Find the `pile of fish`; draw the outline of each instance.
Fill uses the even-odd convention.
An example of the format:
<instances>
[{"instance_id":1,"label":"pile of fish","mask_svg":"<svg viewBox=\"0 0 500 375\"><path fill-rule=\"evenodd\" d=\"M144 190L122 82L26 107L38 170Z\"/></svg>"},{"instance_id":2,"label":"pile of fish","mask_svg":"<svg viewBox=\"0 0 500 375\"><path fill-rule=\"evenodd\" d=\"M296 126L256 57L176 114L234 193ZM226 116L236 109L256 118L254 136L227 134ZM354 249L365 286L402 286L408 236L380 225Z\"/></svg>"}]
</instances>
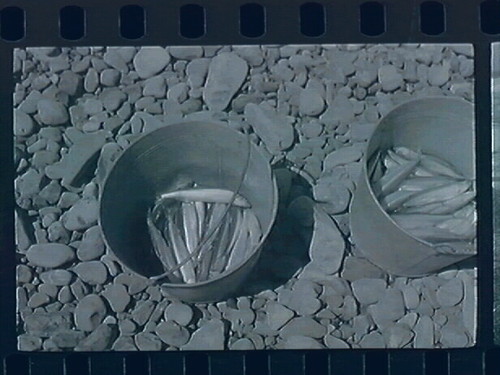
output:
<instances>
[{"instance_id":1,"label":"pile of fish","mask_svg":"<svg viewBox=\"0 0 500 375\"><path fill-rule=\"evenodd\" d=\"M162 263L165 271L159 278L166 276L173 283L185 283L190 284L207 280L237 266L245 261L259 243L262 233L259 222L246 198L229 190L195 188L184 190L178 190L161 195L152 209L148 211L147 223L154 251Z\"/></svg>"},{"instance_id":2,"label":"pile of fish","mask_svg":"<svg viewBox=\"0 0 500 375\"><path fill-rule=\"evenodd\" d=\"M395 147L382 152L376 153L370 160L368 168L373 191L381 205L396 223L407 232L420 239L435 244L447 243L458 247L465 242L470 242L474 240L476 235L476 218L474 185L472 180L466 178L455 170L449 163L435 156L415 151L405 147Z\"/></svg>"}]
</instances>

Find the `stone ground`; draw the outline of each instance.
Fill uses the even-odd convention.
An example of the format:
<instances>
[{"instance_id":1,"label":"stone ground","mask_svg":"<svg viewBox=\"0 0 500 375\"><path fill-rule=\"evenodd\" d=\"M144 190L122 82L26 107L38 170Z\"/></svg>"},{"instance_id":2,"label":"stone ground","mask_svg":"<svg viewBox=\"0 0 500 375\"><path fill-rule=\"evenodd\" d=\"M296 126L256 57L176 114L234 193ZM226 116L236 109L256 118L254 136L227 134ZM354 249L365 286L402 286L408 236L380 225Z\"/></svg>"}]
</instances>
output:
<instances>
[{"instance_id":1,"label":"stone ground","mask_svg":"<svg viewBox=\"0 0 500 375\"><path fill-rule=\"evenodd\" d=\"M473 101L473 55L471 46L415 45L288 45L284 46L130 47L27 48L15 50L14 74L18 81L14 92L15 180L16 211L18 346L23 351L152 350L342 348L402 348L464 347L474 345L476 321L476 273L474 260L429 276L418 278L392 277L363 257L350 238L348 206L360 171L364 147L378 120L398 104L414 98L436 95L458 96ZM182 120L223 120L236 129L247 129L275 166L280 188L280 210L277 222L254 274L238 297L212 304L184 304L165 294L160 287L126 269L105 246L98 223L98 192L113 161L130 143L142 135L165 124Z\"/></svg>"}]
</instances>

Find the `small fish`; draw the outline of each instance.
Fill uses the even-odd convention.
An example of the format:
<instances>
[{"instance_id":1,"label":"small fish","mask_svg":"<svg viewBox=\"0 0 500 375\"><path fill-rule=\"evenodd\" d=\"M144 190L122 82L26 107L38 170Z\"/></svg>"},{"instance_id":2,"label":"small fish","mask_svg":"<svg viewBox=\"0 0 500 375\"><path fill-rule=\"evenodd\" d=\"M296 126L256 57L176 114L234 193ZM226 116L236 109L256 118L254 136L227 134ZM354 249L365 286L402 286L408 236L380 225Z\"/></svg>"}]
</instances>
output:
<instances>
[{"instance_id":1,"label":"small fish","mask_svg":"<svg viewBox=\"0 0 500 375\"><path fill-rule=\"evenodd\" d=\"M374 190L379 190L378 195L386 195L393 192L397 190L402 181L406 179L414 170L418 163L418 160L413 160L387 171L387 173L381 178L377 184L379 186Z\"/></svg>"},{"instance_id":2,"label":"small fish","mask_svg":"<svg viewBox=\"0 0 500 375\"><path fill-rule=\"evenodd\" d=\"M381 205L387 213L388 212L395 211L399 209L403 204L405 202L417 193L413 191L402 190L398 190L383 197L379 200Z\"/></svg>"},{"instance_id":3,"label":"small fish","mask_svg":"<svg viewBox=\"0 0 500 375\"><path fill-rule=\"evenodd\" d=\"M420 159L420 163L422 167L432 173L437 175L441 175L459 179L464 178L459 173L455 171L452 165L441 159L431 155L426 154L422 154Z\"/></svg>"},{"instance_id":4,"label":"small fish","mask_svg":"<svg viewBox=\"0 0 500 375\"><path fill-rule=\"evenodd\" d=\"M383 164L385 168L389 170L401 165L401 163L396 162L390 155L388 150L383 159Z\"/></svg>"},{"instance_id":5,"label":"small fish","mask_svg":"<svg viewBox=\"0 0 500 375\"><path fill-rule=\"evenodd\" d=\"M443 229L447 230L454 235L461 237L465 240L470 240L474 238L476 230L475 223L470 220L466 218L457 218L453 217L437 225L437 227Z\"/></svg>"},{"instance_id":6,"label":"small fish","mask_svg":"<svg viewBox=\"0 0 500 375\"><path fill-rule=\"evenodd\" d=\"M167 225L168 227L169 238L171 242L172 249L176 259L176 264L179 264L187 259L190 255L190 254L182 238L182 236L179 230L175 224L174 220L170 220ZM194 267L192 261L190 260L180 267L180 272L182 276L185 283L193 283L196 281L196 277Z\"/></svg>"},{"instance_id":7,"label":"small fish","mask_svg":"<svg viewBox=\"0 0 500 375\"><path fill-rule=\"evenodd\" d=\"M196 211L198 222L198 234L199 238L202 238L205 231L206 208L206 203L204 202L200 202L196 201L198 202L194 202L194 204Z\"/></svg>"},{"instance_id":8,"label":"small fish","mask_svg":"<svg viewBox=\"0 0 500 375\"><path fill-rule=\"evenodd\" d=\"M229 246L233 236L236 234L234 234L235 222L236 218L241 217L239 210L235 211L237 212L232 212L232 215L227 218L229 219L225 221L220 229L218 234L217 239L214 243L214 253L208 265L207 271L214 271L219 273L223 272L228 260L230 250Z\"/></svg>"},{"instance_id":9,"label":"small fish","mask_svg":"<svg viewBox=\"0 0 500 375\"><path fill-rule=\"evenodd\" d=\"M473 237L463 235L459 235L452 233L446 229L438 228L440 227L431 226L429 227L417 228L413 228L410 230L408 230L413 236L427 242L435 243L455 241L467 241L472 239Z\"/></svg>"},{"instance_id":10,"label":"small fish","mask_svg":"<svg viewBox=\"0 0 500 375\"><path fill-rule=\"evenodd\" d=\"M421 154L408 148L403 146L398 146L393 148L394 152L398 155L408 160L418 160Z\"/></svg>"},{"instance_id":11,"label":"small fish","mask_svg":"<svg viewBox=\"0 0 500 375\"><path fill-rule=\"evenodd\" d=\"M420 206L432 203L436 203L452 198L464 193L471 188L471 184L469 181L461 181L441 186L431 189L427 190L416 195L404 203L404 207L409 207Z\"/></svg>"},{"instance_id":12,"label":"small fish","mask_svg":"<svg viewBox=\"0 0 500 375\"><path fill-rule=\"evenodd\" d=\"M477 211L476 210L475 204L468 204L456 211L454 214L455 217L466 217L471 218L474 220L476 220ZM467 194L468 193L464 193L463 195Z\"/></svg>"},{"instance_id":13,"label":"small fish","mask_svg":"<svg viewBox=\"0 0 500 375\"><path fill-rule=\"evenodd\" d=\"M449 219L454 217L450 215L437 215L415 214L394 214L390 216L399 226L407 230L411 230L417 228L423 228L432 227L439 224Z\"/></svg>"},{"instance_id":14,"label":"small fish","mask_svg":"<svg viewBox=\"0 0 500 375\"><path fill-rule=\"evenodd\" d=\"M181 206L182 210L182 224L186 246L190 254L194 252L199 242L199 226L197 213L195 208L194 203L183 202Z\"/></svg>"},{"instance_id":15,"label":"small fish","mask_svg":"<svg viewBox=\"0 0 500 375\"><path fill-rule=\"evenodd\" d=\"M457 181L448 177L442 176L430 176L428 177L412 177L405 180L401 183L400 188L402 190L413 191L415 192L422 191L444 185Z\"/></svg>"},{"instance_id":16,"label":"small fish","mask_svg":"<svg viewBox=\"0 0 500 375\"><path fill-rule=\"evenodd\" d=\"M193 202L197 201L215 203L222 203L229 204L234 194L232 191L223 189L214 189L206 188L207 189L198 188L194 189L173 191L171 192L162 194L159 198L166 199L174 199L187 202ZM232 205L245 208L250 208L251 206L247 199L238 194L237 193Z\"/></svg>"},{"instance_id":17,"label":"small fish","mask_svg":"<svg viewBox=\"0 0 500 375\"><path fill-rule=\"evenodd\" d=\"M422 167L423 166L417 166L414 171L413 175L419 177L435 177L435 174L431 172L427 169Z\"/></svg>"},{"instance_id":18,"label":"small fish","mask_svg":"<svg viewBox=\"0 0 500 375\"><path fill-rule=\"evenodd\" d=\"M468 205L475 199L475 193L471 191L466 192L461 194L447 200L439 202L439 206L433 209L430 213L435 214L454 214L458 213L462 208L466 207L471 206L474 211L473 205Z\"/></svg>"},{"instance_id":19,"label":"small fish","mask_svg":"<svg viewBox=\"0 0 500 375\"><path fill-rule=\"evenodd\" d=\"M388 157L395 163L400 165L404 164L409 161L418 159L418 153L417 155L416 153L414 158L410 157L405 157L399 154L393 150L392 149L388 149L386 152Z\"/></svg>"},{"instance_id":20,"label":"small fish","mask_svg":"<svg viewBox=\"0 0 500 375\"><path fill-rule=\"evenodd\" d=\"M245 216L243 216L241 228L239 231L235 232L235 238L234 245L230 248L229 258L227 263L226 270L231 269L241 264L245 260L248 253L249 243L249 235L248 230L246 224Z\"/></svg>"}]
</instances>

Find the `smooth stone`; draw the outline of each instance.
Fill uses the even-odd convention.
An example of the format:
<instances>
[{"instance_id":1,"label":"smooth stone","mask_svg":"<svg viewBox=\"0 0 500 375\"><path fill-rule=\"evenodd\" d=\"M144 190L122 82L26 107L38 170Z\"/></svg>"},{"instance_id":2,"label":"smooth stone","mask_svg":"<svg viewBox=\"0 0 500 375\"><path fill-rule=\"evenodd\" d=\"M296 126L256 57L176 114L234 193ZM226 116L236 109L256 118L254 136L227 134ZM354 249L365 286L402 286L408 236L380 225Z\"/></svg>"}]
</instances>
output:
<instances>
[{"instance_id":1,"label":"smooth stone","mask_svg":"<svg viewBox=\"0 0 500 375\"><path fill-rule=\"evenodd\" d=\"M42 180L44 176L40 173L34 169L30 168L22 175L16 178L15 183L15 189L19 194L22 198L30 198L39 193Z\"/></svg>"},{"instance_id":2,"label":"smooth stone","mask_svg":"<svg viewBox=\"0 0 500 375\"><path fill-rule=\"evenodd\" d=\"M151 284L150 280L144 277L140 276L136 274L128 273L122 273L116 277L115 282L122 284L127 286L129 295L133 295L139 293L143 291Z\"/></svg>"},{"instance_id":3,"label":"smooth stone","mask_svg":"<svg viewBox=\"0 0 500 375\"><path fill-rule=\"evenodd\" d=\"M299 98L299 111L302 115L309 116L316 116L322 113L325 107L325 103L320 93L315 89L305 89L301 91Z\"/></svg>"},{"instance_id":4,"label":"smooth stone","mask_svg":"<svg viewBox=\"0 0 500 375\"><path fill-rule=\"evenodd\" d=\"M366 305L373 304L377 302L384 296L387 286L386 281L382 279L362 278L364 279L359 279L352 282L351 285L354 295L359 302Z\"/></svg>"},{"instance_id":5,"label":"smooth stone","mask_svg":"<svg viewBox=\"0 0 500 375\"><path fill-rule=\"evenodd\" d=\"M62 72L58 83L58 88L63 92L71 96L73 96L77 93L81 86L82 80L81 76L71 71L67 70Z\"/></svg>"},{"instance_id":6,"label":"smooth stone","mask_svg":"<svg viewBox=\"0 0 500 375\"><path fill-rule=\"evenodd\" d=\"M37 105L38 113L39 118L42 123L48 125L60 125L64 124L69 121L69 116L66 108L63 103L56 101L52 99L45 99L45 98L38 101Z\"/></svg>"},{"instance_id":7,"label":"smooth stone","mask_svg":"<svg viewBox=\"0 0 500 375\"><path fill-rule=\"evenodd\" d=\"M81 280L91 285L100 285L105 283L107 279L108 275L107 269L103 263L99 261L90 261L86 262L82 262L76 265L74 269L75 272Z\"/></svg>"},{"instance_id":8,"label":"smooth stone","mask_svg":"<svg viewBox=\"0 0 500 375\"><path fill-rule=\"evenodd\" d=\"M104 290L101 294L103 297L107 299L113 311L118 312L123 312L129 303L130 301L130 297L127 292L126 288L121 284L112 284L106 286Z\"/></svg>"},{"instance_id":9,"label":"smooth stone","mask_svg":"<svg viewBox=\"0 0 500 375\"><path fill-rule=\"evenodd\" d=\"M312 338L307 336L296 335L294 336L290 336L286 338L283 342L283 349L322 349L325 347L316 340Z\"/></svg>"},{"instance_id":10,"label":"smooth stone","mask_svg":"<svg viewBox=\"0 0 500 375\"><path fill-rule=\"evenodd\" d=\"M233 51L241 57L247 61L250 66L255 67L260 66L264 61L263 52L259 45L245 45L243 46L233 46Z\"/></svg>"},{"instance_id":11,"label":"smooth stone","mask_svg":"<svg viewBox=\"0 0 500 375\"><path fill-rule=\"evenodd\" d=\"M122 335L131 335L137 332L137 324L133 321L129 319L124 319L119 321L118 326L119 324L119 330Z\"/></svg>"},{"instance_id":12,"label":"smooth stone","mask_svg":"<svg viewBox=\"0 0 500 375\"><path fill-rule=\"evenodd\" d=\"M168 345L176 347L180 347L184 345L189 341L190 337L189 331L185 328L173 322L170 321L166 322L161 322L156 328L155 333L162 341ZM208 345L205 349L212 348Z\"/></svg>"},{"instance_id":13,"label":"smooth stone","mask_svg":"<svg viewBox=\"0 0 500 375\"><path fill-rule=\"evenodd\" d=\"M71 231L79 231L84 230L96 224L98 217L99 202L95 199L82 199L77 202L66 212L62 215L61 220L65 228Z\"/></svg>"},{"instance_id":14,"label":"smooth stone","mask_svg":"<svg viewBox=\"0 0 500 375\"><path fill-rule=\"evenodd\" d=\"M30 135L34 132L35 128L35 123L29 115L18 109L14 109L14 135L16 136L25 137Z\"/></svg>"},{"instance_id":15,"label":"smooth stone","mask_svg":"<svg viewBox=\"0 0 500 375\"><path fill-rule=\"evenodd\" d=\"M125 61L120 53L116 50L108 48L106 52L104 53L103 58L104 62L110 66L111 67L123 73L127 73L129 69Z\"/></svg>"},{"instance_id":16,"label":"smooth stone","mask_svg":"<svg viewBox=\"0 0 500 375\"><path fill-rule=\"evenodd\" d=\"M449 66L442 64L444 65L433 65L429 68L427 73L428 75L428 81L430 85L435 86L441 86L445 84L450 78L450 71Z\"/></svg>"},{"instance_id":17,"label":"smooth stone","mask_svg":"<svg viewBox=\"0 0 500 375\"><path fill-rule=\"evenodd\" d=\"M359 345L362 348L385 348L385 342L384 338L381 333L377 332L378 331L375 331L371 332L366 335L360 340Z\"/></svg>"},{"instance_id":18,"label":"smooth stone","mask_svg":"<svg viewBox=\"0 0 500 375\"><path fill-rule=\"evenodd\" d=\"M104 254L105 248L100 227L97 225L86 230L80 243L77 250L77 254L78 258L82 261L87 261L92 260L98 258Z\"/></svg>"},{"instance_id":19,"label":"smooth stone","mask_svg":"<svg viewBox=\"0 0 500 375\"><path fill-rule=\"evenodd\" d=\"M248 64L234 53L220 53L211 60L208 70L207 78L203 92L203 99L209 110L216 111L222 111L227 108L231 100L243 83L248 73Z\"/></svg>"},{"instance_id":20,"label":"smooth stone","mask_svg":"<svg viewBox=\"0 0 500 375\"><path fill-rule=\"evenodd\" d=\"M42 244L33 244L28 250L26 254L28 261L35 266L50 268L56 268L73 260L75 256L74 251L67 245L55 243L44 243Z\"/></svg>"},{"instance_id":21,"label":"smooth stone","mask_svg":"<svg viewBox=\"0 0 500 375\"><path fill-rule=\"evenodd\" d=\"M325 158L323 162L323 170L326 171L331 170L338 166L344 165L355 162L361 159L363 155L363 152L360 147L350 146L346 146L332 152L328 154Z\"/></svg>"},{"instance_id":22,"label":"smooth stone","mask_svg":"<svg viewBox=\"0 0 500 375\"><path fill-rule=\"evenodd\" d=\"M76 347L85 337L85 333L81 331L69 330L64 330L57 332L52 336L51 335L51 340L56 344L58 348L63 349L68 349Z\"/></svg>"},{"instance_id":23,"label":"smooth stone","mask_svg":"<svg viewBox=\"0 0 500 375\"><path fill-rule=\"evenodd\" d=\"M135 335L135 343L138 349L144 351L157 351L161 350L162 346L162 342L160 338L154 334L149 332L141 332Z\"/></svg>"},{"instance_id":24,"label":"smooth stone","mask_svg":"<svg viewBox=\"0 0 500 375\"><path fill-rule=\"evenodd\" d=\"M382 332L386 343L386 348L403 348L413 340L414 334L408 325L401 323L396 323L396 324L386 329Z\"/></svg>"},{"instance_id":25,"label":"smooth stone","mask_svg":"<svg viewBox=\"0 0 500 375\"><path fill-rule=\"evenodd\" d=\"M73 278L73 274L67 270L59 269L57 270L53 270L41 273L40 278L43 282L51 285L60 286L65 286L70 284Z\"/></svg>"},{"instance_id":26,"label":"smooth stone","mask_svg":"<svg viewBox=\"0 0 500 375\"><path fill-rule=\"evenodd\" d=\"M17 349L20 351L37 351L41 349L42 347L42 339L38 337L32 335L26 334L22 334L17 337Z\"/></svg>"},{"instance_id":27,"label":"smooth stone","mask_svg":"<svg viewBox=\"0 0 500 375\"><path fill-rule=\"evenodd\" d=\"M415 332L414 344L414 348L434 348L434 324L432 320L429 316L420 316L416 324L413 329L414 334Z\"/></svg>"},{"instance_id":28,"label":"smooth stone","mask_svg":"<svg viewBox=\"0 0 500 375\"><path fill-rule=\"evenodd\" d=\"M463 281L464 285L464 297L463 301L461 305L463 310L462 316L463 324L468 333L474 342L476 337L477 317L477 271L475 270L470 274L464 270L459 271L457 276Z\"/></svg>"},{"instance_id":29,"label":"smooth stone","mask_svg":"<svg viewBox=\"0 0 500 375\"><path fill-rule=\"evenodd\" d=\"M322 338L326 333L326 328L317 322L313 319L309 317L296 317L291 320L282 328L280 332L280 336L284 338L291 336L299 335L304 336L315 338Z\"/></svg>"},{"instance_id":30,"label":"smooth stone","mask_svg":"<svg viewBox=\"0 0 500 375\"><path fill-rule=\"evenodd\" d=\"M115 341L113 344L112 349L114 351L137 351L137 346L136 348L134 340L132 337L126 336L119 336Z\"/></svg>"},{"instance_id":31,"label":"smooth stone","mask_svg":"<svg viewBox=\"0 0 500 375\"><path fill-rule=\"evenodd\" d=\"M225 332L224 325L222 321L217 319L213 319L208 321L195 331L193 333L190 338L188 343L181 348L183 350L223 350L225 347Z\"/></svg>"},{"instance_id":32,"label":"smooth stone","mask_svg":"<svg viewBox=\"0 0 500 375\"><path fill-rule=\"evenodd\" d=\"M325 183L320 179L318 180L318 184L313 187L313 192L315 200L321 202L328 203L322 206L327 210L329 214L333 215L341 213L346 211L349 205L351 197L351 194L348 188L342 182L332 183L331 182Z\"/></svg>"},{"instance_id":33,"label":"smooth stone","mask_svg":"<svg viewBox=\"0 0 500 375\"><path fill-rule=\"evenodd\" d=\"M92 332L75 347L75 351L103 351L109 348L112 341L116 334L116 330L113 326L105 324L101 324Z\"/></svg>"},{"instance_id":34,"label":"smooth stone","mask_svg":"<svg viewBox=\"0 0 500 375\"><path fill-rule=\"evenodd\" d=\"M187 82L189 83L192 88L197 88L203 86L208 70L211 60L206 58L199 58L201 59L196 59L189 62L186 67Z\"/></svg>"},{"instance_id":35,"label":"smooth stone","mask_svg":"<svg viewBox=\"0 0 500 375\"><path fill-rule=\"evenodd\" d=\"M166 84L165 80L163 76L157 76L146 79L144 83L143 94L145 96L152 96L156 98L161 98L165 96L166 88Z\"/></svg>"},{"instance_id":36,"label":"smooth stone","mask_svg":"<svg viewBox=\"0 0 500 375\"><path fill-rule=\"evenodd\" d=\"M136 71L140 78L145 79L151 77L156 74L160 72L169 64L170 60L170 56L166 49L161 47L141 47L133 59L133 65Z\"/></svg>"},{"instance_id":37,"label":"smooth stone","mask_svg":"<svg viewBox=\"0 0 500 375\"><path fill-rule=\"evenodd\" d=\"M171 56L177 59L186 60L192 60L198 58L200 58L203 54L203 50L201 46L171 46L173 47L169 47L169 52Z\"/></svg>"},{"instance_id":38,"label":"smooth stone","mask_svg":"<svg viewBox=\"0 0 500 375\"><path fill-rule=\"evenodd\" d=\"M52 179L62 179L62 185L65 187L71 187L78 179L82 172L86 172L86 168L88 168L89 162L102 148L106 142L106 138L111 134L107 131L102 130L97 132L89 134L82 134L77 137L77 141L69 148L69 152L63 155L61 161L58 162L45 168L45 174Z\"/></svg>"},{"instance_id":39,"label":"smooth stone","mask_svg":"<svg viewBox=\"0 0 500 375\"><path fill-rule=\"evenodd\" d=\"M240 338L229 345L229 349L234 350L252 350L256 349L254 344L250 339L246 338Z\"/></svg>"},{"instance_id":40,"label":"smooth stone","mask_svg":"<svg viewBox=\"0 0 500 375\"><path fill-rule=\"evenodd\" d=\"M441 306L454 306L458 304L463 300L464 296L464 286L462 280L458 278L455 278L450 280L443 285L438 288L436 293L437 301Z\"/></svg>"},{"instance_id":41,"label":"smooth stone","mask_svg":"<svg viewBox=\"0 0 500 375\"><path fill-rule=\"evenodd\" d=\"M138 325L143 326L148 320L153 312L154 309L156 304L152 301L147 300L145 301L138 301L135 308L134 309L131 314L132 318Z\"/></svg>"},{"instance_id":42,"label":"smooth stone","mask_svg":"<svg viewBox=\"0 0 500 375\"><path fill-rule=\"evenodd\" d=\"M287 118L278 112L265 102L258 105L253 103L246 104L244 111L244 115L246 120L253 128L255 132L263 142L271 153L276 154L290 147L294 140L294 129Z\"/></svg>"},{"instance_id":43,"label":"smooth stone","mask_svg":"<svg viewBox=\"0 0 500 375\"><path fill-rule=\"evenodd\" d=\"M166 308L165 313L165 319L168 321L173 321L177 323L182 326L187 326L192 321L193 317L193 311L191 307L183 303L177 302L173 302Z\"/></svg>"},{"instance_id":44,"label":"smooth stone","mask_svg":"<svg viewBox=\"0 0 500 375\"><path fill-rule=\"evenodd\" d=\"M17 265L16 268L16 282L19 283L29 283L33 278L33 273L31 268L25 265Z\"/></svg>"},{"instance_id":45,"label":"smooth stone","mask_svg":"<svg viewBox=\"0 0 500 375\"><path fill-rule=\"evenodd\" d=\"M29 299L27 305L31 308L36 308L47 304L50 302L50 298L47 294L43 293L39 293L37 292L32 295Z\"/></svg>"},{"instance_id":46,"label":"smooth stone","mask_svg":"<svg viewBox=\"0 0 500 375\"><path fill-rule=\"evenodd\" d=\"M401 87L403 83L403 78L396 67L392 65L384 65L379 68L378 73L378 79L384 91L393 91Z\"/></svg>"},{"instance_id":47,"label":"smooth stone","mask_svg":"<svg viewBox=\"0 0 500 375\"><path fill-rule=\"evenodd\" d=\"M65 329L71 329L73 325L70 312L57 312L49 313L40 311L36 311L32 314L26 315L24 318L24 330L28 333L44 338L52 336L56 332Z\"/></svg>"},{"instance_id":48,"label":"smooth stone","mask_svg":"<svg viewBox=\"0 0 500 375\"><path fill-rule=\"evenodd\" d=\"M350 345L346 342L345 341L330 334L325 337L324 340L326 347L330 349L346 349L350 348Z\"/></svg>"},{"instance_id":49,"label":"smooth stone","mask_svg":"<svg viewBox=\"0 0 500 375\"><path fill-rule=\"evenodd\" d=\"M409 285L408 285L401 288L403 295L406 307L409 309L416 309L418 306L420 302L420 296L416 289L413 287Z\"/></svg>"},{"instance_id":50,"label":"smooth stone","mask_svg":"<svg viewBox=\"0 0 500 375\"><path fill-rule=\"evenodd\" d=\"M350 256L345 259L342 271L342 277L347 280L352 282L359 279L365 278L382 279L385 277L384 273L381 269L374 265L366 259L354 256Z\"/></svg>"},{"instance_id":51,"label":"smooth stone","mask_svg":"<svg viewBox=\"0 0 500 375\"><path fill-rule=\"evenodd\" d=\"M266 312L266 322L272 330L278 330L284 326L288 322L293 318L294 312L281 304L271 301L266 304L264 311Z\"/></svg>"},{"instance_id":52,"label":"smooth stone","mask_svg":"<svg viewBox=\"0 0 500 375\"><path fill-rule=\"evenodd\" d=\"M313 264L327 275L332 275L338 272L343 261L346 246L345 241L338 227L333 219L320 208L316 206L314 208L314 227L313 234L309 250L309 255Z\"/></svg>"},{"instance_id":53,"label":"smooth stone","mask_svg":"<svg viewBox=\"0 0 500 375\"><path fill-rule=\"evenodd\" d=\"M454 323L448 322L439 330L440 334L440 342L444 348L462 348L467 346L469 342L468 337L464 330L464 328Z\"/></svg>"},{"instance_id":54,"label":"smooth stone","mask_svg":"<svg viewBox=\"0 0 500 375\"><path fill-rule=\"evenodd\" d=\"M375 323L381 328L386 327L393 322L397 321L405 315L405 308L404 303L403 296L400 290L396 289L387 289L382 298L375 304L370 306L368 310L370 313Z\"/></svg>"},{"instance_id":55,"label":"smooth stone","mask_svg":"<svg viewBox=\"0 0 500 375\"><path fill-rule=\"evenodd\" d=\"M74 314L75 323L78 329L85 331L92 331L96 329L101 323L106 315L106 307L101 297L94 294L90 294L81 299L77 305Z\"/></svg>"},{"instance_id":56,"label":"smooth stone","mask_svg":"<svg viewBox=\"0 0 500 375\"><path fill-rule=\"evenodd\" d=\"M73 295L69 286L63 286L59 292L58 295L58 301L61 303L66 304L72 301L74 297L73 296Z\"/></svg>"},{"instance_id":57,"label":"smooth stone","mask_svg":"<svg viewBox=\"0 0 500 375\"><path fill-rule=\"evenodd\" d=\"M107 110L111 112L115 111L126 101L127 97L125 93L119 90L115 89L105 89L99 94L99 99L102 103L103 107Z\"/></svg>"}]
</instances>

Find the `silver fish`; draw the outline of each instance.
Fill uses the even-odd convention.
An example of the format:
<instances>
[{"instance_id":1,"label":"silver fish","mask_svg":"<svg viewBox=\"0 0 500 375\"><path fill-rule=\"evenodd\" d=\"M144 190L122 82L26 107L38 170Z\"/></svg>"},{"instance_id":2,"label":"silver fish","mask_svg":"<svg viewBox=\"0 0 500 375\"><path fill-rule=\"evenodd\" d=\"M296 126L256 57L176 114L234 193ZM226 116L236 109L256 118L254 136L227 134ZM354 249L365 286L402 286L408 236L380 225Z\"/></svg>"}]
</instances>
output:
<instances>
[{"instance_id":1,"label":"silver fish","mask_svg":"<svg viewBox=\"0 0 500 375\"><path fill-rule=\"evenodd\" d=\"M459 195L465 192L470 189L471 183L467 181L462 181L440 186L420 193L416 195L404 203L404 207L409 207L420 206L432 203L436 203Z\"/></svg>"},{"instance_id":2,"label":"silver fish","mask_svg":"<svg viewBox=\"0 0 500 375\"><path fill-rule=\"evenodd\" d=\"M194 252L199 242L199 226L197 212L194 203L183 202L181 206L182 210L182 224L186 246L190 254Z\"/></svg>"},{"instance_id":3,"label":"silver fish","mask_svg":"<svg viewBox=\"0 0 500 375\"><path fill-rule=\"evenodd\" d=\"M235 232L235 238L234 245L230 249L229 258L227 263L226 270L231 269L237 266L243 262L247 256L249 244L249 235L246 220L249 218L243 214L242 217L240 230Z\"/></svg>"},{"instance_id":4,"label":"silver fish","mask_svg":"<svg viewBox=\"0 0 500 375\"><path fill-rule=\"evenodd\" d=\"M442 176L430 176L428 177L412 177L405 180L400 184L400 189L410 191L421 191L433 188L451 183L457 181L448 177Z\"/></svg>"},{"instance_id":5,"label":"silver fish","mask_svg":"<svg viewBox=\"0 0 500 375\"><path fill-rule=\"evenodd\" d=\"M235 211L237 212L232 211L230 217L225 221L220 229L218 234L217 239L214 243L214 253L209 263L209 267L207 268L206 272L210 271L214 271L218 273L223 272L226 266L229 256L230 250L230 243L232 239L235 235L234 231L236 223L235 220L241 220L241 214L240 210Z\"/></svg>"},{"instance_id":6,"label":"silver fish","mask_svg":"<svg viewBox=\"0 0 500 375\"><path fill-rule=\"evenodd\" d=\"M378 188L375 188L375 190L379 190L377 195L386 195L393 192L397 190L402 181L406 179L414 170L418 163L418 160L413 160L387 171L387 173L381 178L377 184Z\"/></svg>"},{"instance_id":7,"label":"silver fish","mask_svg":"<svg viewBox=\"0 0 500 375\"><path fill-rule=\"evenodd\" d=\"M194 188L196 189L180 190L162 194L159 198L166 199L174 199L187 202L193 202L197 201L215 203L224 203L229 204L234 194L234 192L225 189L201 188ZM247 199L238 194L237 194L233 202L234 207L235 206L246 208L250 208L251 206Z\"/></svg>"},{"instance_id":8,"label":"silver fish","mask_svg":"<svg viewBox=\"0 0 500 375\"><path fill-rule=\"evenodd\" d=\"M190 254L182 238L182 236L179 230L175 224L174 220L170 220L167 225L168 225L168 230L169 236L174 254L177 261L176 264L179 264L187 259L190 255ZM193 264L191 260L180 267L180 272L182 276L185 283L194 283L196 280L196 276Z\"/></svg>"},{"instance_id":9,"label":"silver fish","mask_svg":"<svg viewBox=\"0 0 500 375\"><path fill-rule=\"evenodd\" d=\"M194 202L194 204L196 211L198 222L198 234L199 238L202 238L205 231L206 208L206 203L204 202Z\"/></svg>"},{"instance_id":10,"label":"silver fish","mask_svg":"<svg viewBox=\"0 0 500 375\"><path fill-rule=\"evenodd\" d=\"M397 224L403 228L408 230L418 228L426 228L435 226L441 223L446 220L453 218L453 216L449 215L437 215L415 214L394 214L390 216Z\"/></svg>"},{"instance_id":11,"label":"silver fish","mask_svg":"<svg viewBox=\"0 0 500 375\"><path fill-rule=\"evenodd\" d=\"M476 230L475 223L467 218L457 218L453 217L453 218L447 220L437 225L437 227L443 229L447 230L454 235L462 236L464 240L469 240L474 238Z\"/></svg>"},{"instance_id":12,"label":"silver fish","mask_svg":"<svg viewBox=\"0 0 500 375\"><path fill-rule=\"evenodd\" d=\"M403 204L405 202L416 194L414 191L400 190L391 193L383 197L379 200L381 205L385 211L389 212L398 210Z\"/></svg>"},{"instance_id":13,"label":"silver fish","mask_svg":"<svg viewBox=\"0 0 500 375\"><path fill-rule=\"evenodd\" d=\"M467 235L463 234L457 234L453 233L446 229L431 226L429 227L417 228L413 228L410 230L412 231L408 230L412 235L422 240L433 243L445 242L454 241L465 241L472 240L474 236Z\"/></svg>"},{"instance_id":14,"label":"silver fish","mask_svg":"<svg viewBox=\"0 0 500 375\"><path fill-rule=\"evenodd\" d=\"M420 159L420 163L423 168L436 175L441 175L459 179L464 177L455 171L452 165L441 159L431 155L426 154L422 154Z\"/></svg>"},{"instance_id":15,"label":"silver fish","mask_svg":"<svg viewBox=\"0 0 500 375\"><path fill-rule=\"evenodd\" d=\"M418 160L420 156L420 153L403 146L397 146L393 148L393 149L396 154L408 160Z\"/></svg>"}]
</instances>

